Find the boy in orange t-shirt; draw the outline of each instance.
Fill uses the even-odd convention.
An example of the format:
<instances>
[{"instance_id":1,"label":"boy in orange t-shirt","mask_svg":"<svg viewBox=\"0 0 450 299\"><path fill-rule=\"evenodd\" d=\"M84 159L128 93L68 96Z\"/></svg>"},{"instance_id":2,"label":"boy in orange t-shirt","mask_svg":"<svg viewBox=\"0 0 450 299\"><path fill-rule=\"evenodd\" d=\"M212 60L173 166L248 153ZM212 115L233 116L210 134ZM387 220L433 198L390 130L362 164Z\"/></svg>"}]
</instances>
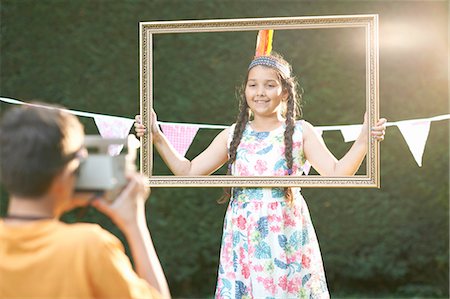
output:
<instances>
[{"instance_id":1,"label":"boy in orange t-shirt","mask_svg":"<svg viewBox=\"0 0 450 299\"><path fill-rule=\"evenodd\" d=\"M59 109L22 107L9 110L3 117L0 127L0 164L1 182L10 195L8 213L0 222L0 298L170 298L170 292L147 227L145 216L145 202L150 192L145 186L145 178L137 173L130 174L128 184L111 205L102 199L95 200L92 204L111 218L127 237L136 267L135 273L119 239L95 224L80 223L74 224L65 224L57 220L65 210L88 203L82 196L75 199L74 188L81 157L87 155L83 145L84 135L83 128L77 118Z\"/></svg>"}]
</instances>

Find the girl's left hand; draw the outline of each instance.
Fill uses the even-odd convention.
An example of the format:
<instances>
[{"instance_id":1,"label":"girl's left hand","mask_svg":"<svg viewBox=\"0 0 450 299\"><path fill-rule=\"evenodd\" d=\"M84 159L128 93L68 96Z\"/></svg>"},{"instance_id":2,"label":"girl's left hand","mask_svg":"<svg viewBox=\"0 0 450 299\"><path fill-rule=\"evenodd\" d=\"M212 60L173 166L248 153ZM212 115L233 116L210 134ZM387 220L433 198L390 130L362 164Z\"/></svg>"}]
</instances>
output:
<instances>
[{"instance_id":1,"label":"girl's left hand","mask_svg":"<svg viewBox=\"0 0 450 299\"><path fill-rule=\"evenodd\" d=\"M371 128L371 136L377 140L378 141L383 141L384 139L386 127L386 125L385 125L387 121L385 118L380 118L374 127Z\"/></svg>"},{"instance_id":2,"label":"girl's left hand","mask_svg":"<svg viewBox=\"0 0 450 299\"><path fill-rule=\"evenodd\" d=\"M384 139L386 127L386 125L385 125L387 121L385 118L380 118L377 122L374 127L371 128L371 136L378 141L383 141ZM368 132L364 130L365 128L366 125L367 127L368 120L367 111L364 116L363 131Z\"/></svg>"}]
</instances>

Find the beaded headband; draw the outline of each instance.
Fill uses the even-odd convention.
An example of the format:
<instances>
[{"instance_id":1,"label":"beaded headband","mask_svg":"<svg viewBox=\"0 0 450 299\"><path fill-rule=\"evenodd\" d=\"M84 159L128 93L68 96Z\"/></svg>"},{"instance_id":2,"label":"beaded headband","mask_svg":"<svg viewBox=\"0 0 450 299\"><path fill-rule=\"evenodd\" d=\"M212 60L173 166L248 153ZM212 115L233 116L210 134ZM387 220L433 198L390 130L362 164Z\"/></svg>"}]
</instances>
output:
<instances>
[{"instance_id":1,"label":"beaded headband","mask_svg":"<svg viewBox=\"0 0 450 299\"><path fill-rule=\"evenodd\" d=\"M288 66L282 64L275 59L269 56L259 56L261 57L256 57L250 64L248 68L248 70L249 70L254 67L260 65L269 67L277 69L279 72L283 74L285 78L289 78L290 76L290 70Z\"/></svg>"},{"instance_id":2,"label":"beaded headband","mask_svg":"<svg viewBox=\"0 0 450 299\"><path fill-rule=\"evenodd\" d=\"M287 66L281 63L274 58L270 56L272 48L273 34L273 30L259 30L257 38L257 42L255 54L255 57L248 67L248 70L256 66L260 65L269 67L277 69L280 72L287 78L291 77L290 76L290 68Z\"/></svg>"}]
</instances>

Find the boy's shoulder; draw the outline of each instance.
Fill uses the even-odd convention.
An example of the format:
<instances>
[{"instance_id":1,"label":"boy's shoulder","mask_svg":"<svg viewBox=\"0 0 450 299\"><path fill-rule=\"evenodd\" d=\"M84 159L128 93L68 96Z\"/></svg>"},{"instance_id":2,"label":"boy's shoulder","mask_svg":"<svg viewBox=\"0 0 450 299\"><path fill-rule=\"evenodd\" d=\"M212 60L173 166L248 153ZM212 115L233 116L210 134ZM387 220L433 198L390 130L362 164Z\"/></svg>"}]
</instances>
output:
<instances>
[{"instance_id":1,"label":"boy's shoulder","mask_svg":"<svg viewBox=\"0 0 450 299\"><path fill-rule=\"evenodd\" d=\"M92 223L74 223L70 224L64 223L60 223L58 231L58 235L66 240L67 244L73 243L80 244L88 244L93 247L98 246L102 247L106 244L112 244L119 245L120 241L112 234L108 231L102 228L100 225Z\"/></svg>"}]
</instances>

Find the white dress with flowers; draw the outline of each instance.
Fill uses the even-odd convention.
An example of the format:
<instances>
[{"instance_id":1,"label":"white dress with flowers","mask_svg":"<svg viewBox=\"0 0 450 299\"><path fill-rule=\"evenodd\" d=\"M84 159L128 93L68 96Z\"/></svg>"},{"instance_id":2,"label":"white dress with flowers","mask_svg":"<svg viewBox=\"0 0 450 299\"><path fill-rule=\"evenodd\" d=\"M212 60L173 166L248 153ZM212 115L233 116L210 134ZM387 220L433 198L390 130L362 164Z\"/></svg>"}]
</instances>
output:
<instances>
[{"instance_id":1,"label":"white dress with flowers","mask_svg":"<svg viewBox=\"0 0 450 299\"><path fill-rule=\"evenodd\" d=\"M300 188L293 188L294 204L290 206L286 201L283 188L233 188L232 196L226 213L222 239L218 277L215 298L237 298L329 298L319 246L306 203L300 193ZM284 125L270 132L256 132L247 124L237 151L237 156L231 172L236 176L276 176L287 175L287 167L284 154ZM298 121L293 136L293 175L301 175L305 161L302 143L302 121ZM230 129L229 143L234 129L234 125Z\"/></svg>"}]
</instances>

